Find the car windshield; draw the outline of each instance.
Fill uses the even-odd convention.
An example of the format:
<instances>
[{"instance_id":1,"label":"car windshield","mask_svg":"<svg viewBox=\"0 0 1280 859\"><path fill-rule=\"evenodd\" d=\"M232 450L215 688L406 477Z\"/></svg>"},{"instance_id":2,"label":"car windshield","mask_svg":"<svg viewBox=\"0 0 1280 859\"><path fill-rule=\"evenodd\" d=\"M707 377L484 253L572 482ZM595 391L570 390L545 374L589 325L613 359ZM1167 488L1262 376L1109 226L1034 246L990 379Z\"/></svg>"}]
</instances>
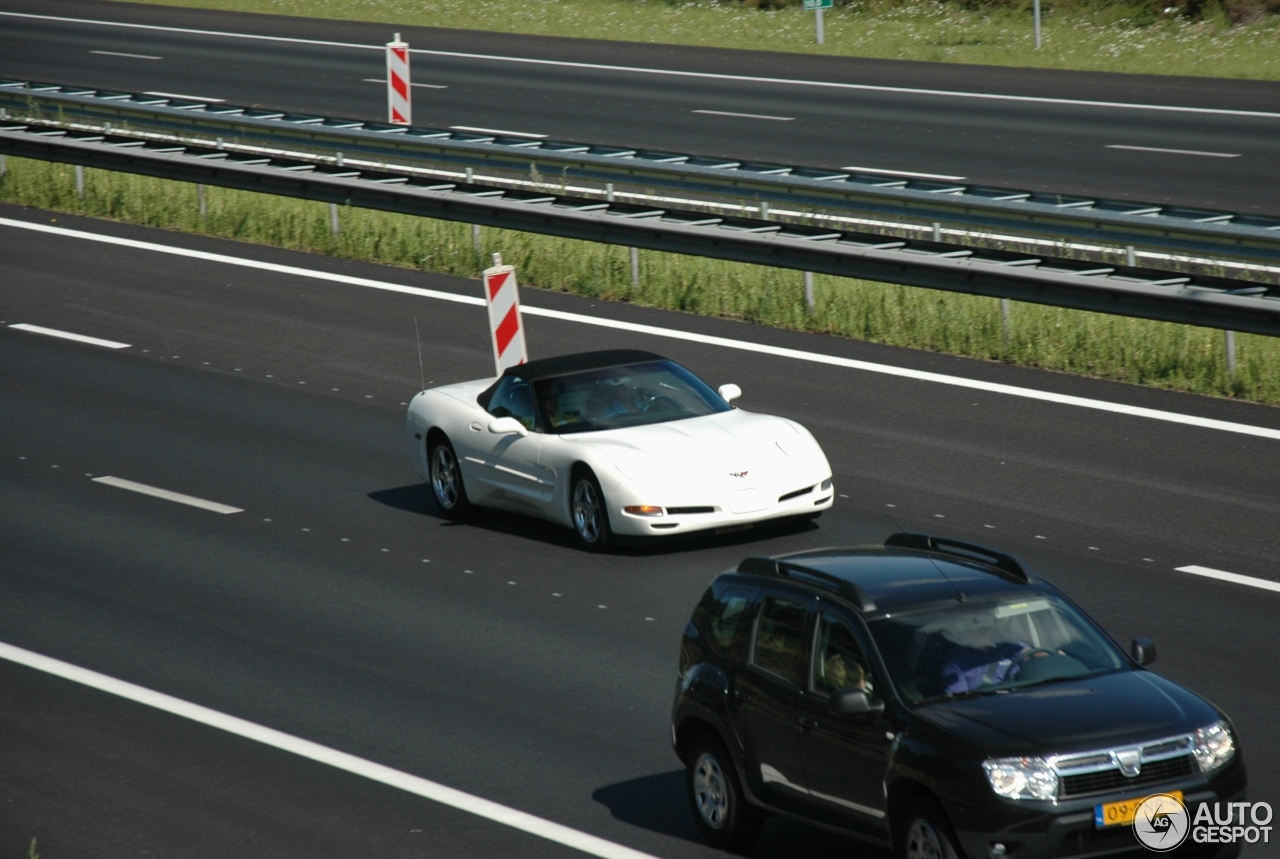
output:
<instances>
[{"instance_id":1,"label":"car windshield","mask_svg":"<svg viewBox=\"0 0 1280 859\"><path fill-rule=\"evenodd\" d=\"M674 362L663 360L639 364L608 368L541 380L536 383L539 404L547 427L554 433L575 433L644 425L706 415L730 410L731 406L713 390L689 371Z\"/></svg>"},{"instance_id":2,"label":"car windshield","mask_svg":"<svg viewBox=\"0 0 1280 859\"><path fill-rule=\"evenodd\" d=\"M990 601L958 603L941 610L928 610L874 620L868 623L897 690L911 704L1011 690L1120 669L1126 665L1123 655L1092 623L1068 603L1052 593L1041 592L1034 595Z\"/></svg>"}]
</instances>

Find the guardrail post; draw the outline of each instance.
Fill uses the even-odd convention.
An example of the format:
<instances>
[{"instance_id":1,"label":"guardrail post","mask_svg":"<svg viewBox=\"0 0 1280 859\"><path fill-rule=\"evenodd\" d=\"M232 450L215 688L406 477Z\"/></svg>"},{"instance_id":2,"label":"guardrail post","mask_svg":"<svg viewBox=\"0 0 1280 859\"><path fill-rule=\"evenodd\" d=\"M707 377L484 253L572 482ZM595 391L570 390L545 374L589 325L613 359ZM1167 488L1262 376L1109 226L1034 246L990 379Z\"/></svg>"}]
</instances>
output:
<instances>
[{"instance_id":1,"label":"guardrail post","mask_svg":"<svg viewBox=\"0 0 1280 859\"><path fill-rule=\"evenodd\" d=\"M932 227L932 241L941 243L942 239L941 226L940 222L933 222Z\"/></svg>"},{"instance_id":2,"label":"guardrail post","mask_svg":"<svg viewBox=\"0 0 1280 859\"><path fill-rule=\"evenodd\" d=\"M761 219L768 220L770 216L768 201L761 201L759 208L759 215Z\"/></svg>"},{"instance_id":3,"label":"guardrail post","mask_svg":"<svg viewBox=\"0 0 1280 859\"><path fill-rule=\"evenodd\" d=\"M806 271L804 274L804 289L806 310L809 315L813 314L815 307L814 284L814 277L812 272Z\"/></svg>"},{"instance_id":4,"label":"guardrail post","mask_svg":"<svg viewBox=\"0 0 1280 859\"><path fill-rule=\"evenodd\" d=\"M471 224L471 231L473 247L476 253L481 253L481 229L479 224Z\"/></svg>"},{"instance_id":5,"label":"guardrail post","mask_svg":"<svg viewBox=\"0 0 1280 859\"><path fill-rule=\"evenodd\" d=\"M81 165L75 165L74 169L76 190L77 195L81 198L85 197L84 167Z\"/></svg>"},{"instance_id":6,"label":"guardrail post","mask_svg":"<svg viewBox=\"0 0 1280 859\"><path fill-rule=\"evenodd\" d=\"M207 217L207 210L206 193L205 184L196 184L199 217L203 220Z\"/></svg>"},{"instance_id":7,"label":"guardrail post","mask_svg":"<svg viewBox=\"0 0 1280 859\"><path fill-rule=\"evenodd\" d=\"M1237 369L1237 357L1235 341L1235 332L1231 330L1224 330L1225 340L1226 366L1228 375L1231 376L1235 374Z\"/></svg>"},{"instance_id":8,"label":"guardrail post","mask_svg":"<svg viewBox=\"0 0 1280 859\"><path fill-rule=\"evenodd\" d=\"M638 289L640 285L638 249L635 247L629 247L630 257L630 266L632 286Z\"/></svg>"},{"instance_id":9,"label":"guardrail post","mask_svg":"<svg viewBox=\"0 0 1280 859\"><path fill-rule=\"evenodd\" d=\"M329 203L329 223L331 235L336 236L340 234L339 211L336 203Z\"/></svg>"},{"instance_id":10,"label":"guardrail post","mask_svg":"<svg viewBox=\"0 0 1280 859\"><path fill-rule=\"evenodd\" d=\"M1035 48L1038 51L1041 47L1042 42L1041 35L1041 11L1040 0L1034 0L1033 4L1034 14Z\"/></svg>"},{"instance_id":11,"label":"guardrail post","mask_svg":"<svg viewBox=\"0 0 1280 859\"><path fill-rule=\"evenodd\" d=\"M6 175L7 171L7 163L5 154L0 154L0 176Z\"/></svg>"},{"instance_id":12,"label":"guardrail post","mask_svg":"<svg viewBox=\"0 0 1280 859\"><path fill-rule=\"evenodd\" d=\"M1009 298L1002 298L1000 301L1003 344L1007 347L1011 341L1011 319L1010 315L1011 309Z\"/></svg>"},{"instance_id":13,"label":"guardrail post","mask_svg":"<svg viewBox=\"0 0 1280 859\"><path fill-rule=\"evenodd\" d=\"M1136 267L1136 255L1134 245L1128 245L1126 248L1126 265L1130 267Z\"/></svg>"}]
</instances>

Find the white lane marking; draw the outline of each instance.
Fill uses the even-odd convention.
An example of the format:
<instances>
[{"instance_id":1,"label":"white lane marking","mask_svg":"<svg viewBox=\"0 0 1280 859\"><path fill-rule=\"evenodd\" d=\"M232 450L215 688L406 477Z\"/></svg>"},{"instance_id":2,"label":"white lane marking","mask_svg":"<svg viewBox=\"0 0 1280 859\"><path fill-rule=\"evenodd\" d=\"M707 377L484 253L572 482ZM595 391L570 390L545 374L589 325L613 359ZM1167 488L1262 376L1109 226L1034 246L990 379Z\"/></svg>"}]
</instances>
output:
<instances>
[{"instance_id":1,"label":"white lane marking","mask_svg":"<svg viewBox=\"0 0 1280 859\"><path fill-rule=\"evenodd\" d=\"M164 58L160 56L146 55L100 50L90 50L91 55L92 54L148 60L160 60Z\"/></svg>"},{"instance_id":2,"label":"white lane marking","mask_svg":"<svg viewBox=\"0 0 1280 859\"><path fill-rule=\"evenodd\" d=\"M446 85L438 85L423 83L411 83L410 86L415 87L433 89L445 89L449 87ZM382 78L366 78L361 81L383 84L387 83L386 79Z\"/></svg>"},{"instance_id":3,"label":"white lane marking","mask_svg":"<svg viewBox=\"0 0 1280 859\"><path fill-rule=\"evenodd\" d=\"M549 135L486 128L455 125L449 127L453 130L487 134L493 134L532 139L544 139Z\"/></svg>"},{"instance_id":4,"label":"white lane marking","mask_svg":"<svg viewBox=\"0 0 1280 859\"><path fill-rule=\"evenodd\" d=\"M1127 110L1141 110L1271 118L1280 118L1280 112L1258 111L1112 102L941 90L725 74L623 66L419 49L412 49L410 53L493 61L694 78L919 95L1107 108ZM386 46L185 28L12 12L0 12L1 16L222 37L380 51L384 51Z\"/></svg>"},{"instance_id":5,"label":"white lane marking","mask_svg":"<svg viewBox=\"0 0 1280 859\"><path fill-rule=\"evenodd\" d=\"M936 179L950 181L961 181L967 177L961 176L894 170L856 166L848 166L839 169L847 171L852 171L893 176L902 176L915 178Z\"/></svg>"},{"instance_id":6,"label":"white lane marking","mask_svg":"<svg viewBox=\"0 0 1280 859\"><path fill-rule=\"evenodd\" d=\"M143 94L148 95L162 97L182 99L201 102L216 103L225 103L225 99L189 95L154 91L148 91Z\"/></svg>"},{"instance_id":7,"label":"white lane marking","mask_svg":"<svg viewBox=\"0 0 1280 859\"><path fill-rule=\"evenodd\" d=\"M703 109L696 109L691 111L691 113L743 118L778 121L794 121L796 117L789 117L722 111Z\"/></svg>"},{"instance_id":8,"label":"white lane marking","mask_svg":"<svg viewBox=\"0 0 1280 859\"><path fill-rule=\"evenodd\" d=\"M131 344L107 340L24 323L16 323L8 326L8 327L33 333L114 349L129 348Z\"/></svg>"},{"instance_id":9,"label":"white lane marking","mask_svg":"<svg viewBox=\"0 0 1280 859\"><path fill-rule=\"evenodd\" d=\"M1159 153L1224 158L1232 158L1241 157L1241 154L1176 149L1130 145L1115 144L1105 146L1110 149L1125 150Z\"/></svg>"},{"instance_id":10,"label":"white lane marking","mask_svg":"<svg viewBox=\"0 0 1280 859\"><path fill-rule=\"evenodd\" d=\"M739 340L523 305L525 314L738 350L971 389L1202 428L1280 441L1280 429L1252 425L990 382ZM247 259L91 233L64 228L0 218L0 225L213 262L331 282L401 293L474 306L484 306L483 298Z\"/></svg>"},{"instance_id":11,"label":"white lane marking","mask_svg":"<svg viewBox=\"0 0 1280 859\"><path fill-rule=\"evenodd\" d=\"M94 477L93 481L118 488L226 515L243 512L243 509L199 498L112 476Z\"/></svg>"},{"instance_id":12,"label":"white lane marking","mask_svg":"<svg viewBox=\"0 0 1280 859\"><path fill-rule=\"evenodd\" d=\"M480 797L243 719L0 641L0 658L5 660L299 756L436 802L604 859L656 859L650 855Z\"/></svg>"},{"instance_id":13,"label":"white lane marking","mask_svg":"<svg viewBox=\"0 0 1280 859\"><path fill-rule=\"evenodd\" d=\"M1177 571L1237 584L1245 585L1261 589L1268 590L1280 593L1280 582L1252 577L1195 565L1190 565L1176 568Z\"/></svg>"}]
</instances>

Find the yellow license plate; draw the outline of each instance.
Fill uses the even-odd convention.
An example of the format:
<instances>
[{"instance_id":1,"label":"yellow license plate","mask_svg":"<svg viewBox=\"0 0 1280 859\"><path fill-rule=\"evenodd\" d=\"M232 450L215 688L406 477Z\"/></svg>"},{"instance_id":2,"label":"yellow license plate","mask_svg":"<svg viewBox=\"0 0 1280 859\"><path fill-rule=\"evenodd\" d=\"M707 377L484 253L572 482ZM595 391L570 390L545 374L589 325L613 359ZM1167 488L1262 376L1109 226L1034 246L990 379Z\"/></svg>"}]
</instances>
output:
<instances>
[{"instance_id":1,"label":"yellow license plate","mask_svg":"<svg viewBox=\"0 0 1280 859\"><path fill-rule=\"evenodd\" d=\"M1100 828L1132 824L1137 808L1147 797L1137 797L1127 800L1096 805L1094 810L1095 827ZM1182 791L1169 791L1164 793L1181 801L1183 797Z\"/></svg>"}]
</instances>

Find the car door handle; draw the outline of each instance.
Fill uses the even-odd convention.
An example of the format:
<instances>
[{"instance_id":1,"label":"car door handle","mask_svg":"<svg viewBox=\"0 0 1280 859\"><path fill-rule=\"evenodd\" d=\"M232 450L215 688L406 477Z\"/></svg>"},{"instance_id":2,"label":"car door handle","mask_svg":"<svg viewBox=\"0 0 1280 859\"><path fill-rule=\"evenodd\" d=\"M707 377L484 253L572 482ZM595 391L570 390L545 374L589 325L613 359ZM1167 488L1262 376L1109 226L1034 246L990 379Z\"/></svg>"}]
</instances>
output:
<instances>
[{"instance_id":1,"label":"car door handle","mask_svg":"<svg viewBox=\"0 0 1280 859\"><path fill-rule=\"evenodd\" d=\"M807 717L800 717L798 721L801 730L804 731L810 730L819 727L819 723L817 721Z\"/></svg>"},{"instance_id":2,"label":"car door handle","mask_svg":"<svg viewBox=\"0 0 1280 859\"><path fill-rule=\"evenodd\" d=\"M733 692L734 699L740 703L748 703L750 700L750 696L745 692L739 689L735 689Z\"/></svg>"},{"instance_id":3,"label":"car door handle","mask_svg":"<svg viewBox=\"0 0 1280 859\"><path fill-rule=\"evenodd\" d=\"M480 432L483 428L482 424L478 421L474 421L469 424L469 429L474 432Z\"/></svg>"}]
</instances>

